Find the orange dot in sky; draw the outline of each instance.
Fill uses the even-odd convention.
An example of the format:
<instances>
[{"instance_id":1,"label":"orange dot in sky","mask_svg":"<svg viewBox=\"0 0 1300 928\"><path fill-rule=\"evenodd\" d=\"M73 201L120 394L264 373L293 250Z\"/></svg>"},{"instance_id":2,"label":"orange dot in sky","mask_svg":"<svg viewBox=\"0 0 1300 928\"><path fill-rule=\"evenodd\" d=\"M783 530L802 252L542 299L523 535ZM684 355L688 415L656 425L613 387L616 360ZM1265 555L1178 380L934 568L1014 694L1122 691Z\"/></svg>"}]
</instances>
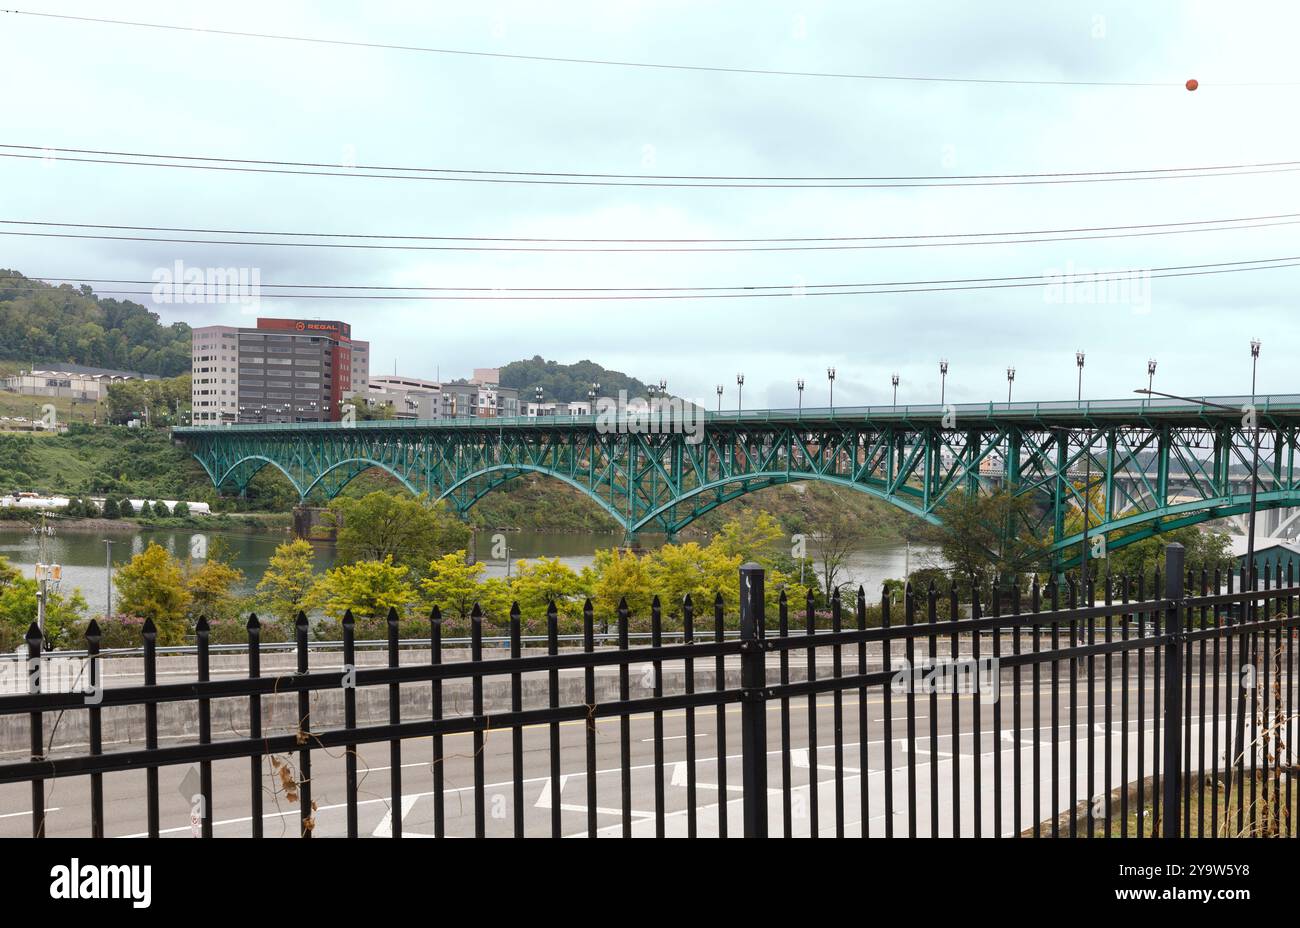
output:
<instances>
[{"instance_id":1,"label":"orange dot in sky","mask_svg":"<svg viewBox=\"0 0 1300 928\"><path fill-rule=\"evenodd\" d=\"M1185 84L1187 91L1195 91L1199 85L1197 79L1189 79Z\"/></svg>"}]
</instances>

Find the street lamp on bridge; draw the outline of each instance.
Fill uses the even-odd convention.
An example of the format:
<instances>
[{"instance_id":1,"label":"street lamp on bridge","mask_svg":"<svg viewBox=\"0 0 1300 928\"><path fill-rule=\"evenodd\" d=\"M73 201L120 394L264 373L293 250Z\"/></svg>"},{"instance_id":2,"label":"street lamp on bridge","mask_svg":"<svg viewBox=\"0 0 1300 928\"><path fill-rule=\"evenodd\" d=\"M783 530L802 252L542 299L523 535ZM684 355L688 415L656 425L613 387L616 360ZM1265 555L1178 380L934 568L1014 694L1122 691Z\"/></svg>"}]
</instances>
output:
<instances>
[{"instance_id":1,"label":"street lamp on bridge","mask_svg":"<svg viewBox=\"0 0 1300 928\"><path fill-rule=\"evenodd\" d=\"M798 407L800 414L802 409L802 397L805 386L805 382L803 378L799 378L796 382L796 385L798 393Z\"/></svg>"},{"instance_id":2,"label":"street lamp on bridge","mask_svg":"<svg viewBox=\"0 0 1300 928\"><path fill-rule=\"evenodd\" d=\"M945 399L946 379L946 375L948 371L949 363L946 359L940 359L939 366L941 377L941 391L940 406L944 405Z\"/></svg>"},{"instance_id":3,"label":"street lamp on bridge","mask_svg":"<svg viewBox=\"0 0 1300 928\"><path fill-rule=\"evenodd\" d=\"M1008 388L1007 401L1009 405L1011 403L1012 385L1015 378L1015 368L1010 365L1007 369L1007 376Z\"/></svg>"},{"instance_id":4,"label":"street lamp on bridge","mask_svg":"<svg viewBox=\"0 0 1300 928\"><path fill-rule=\"evenodd\" d=\"M724 386L721 384L716 385L717 403L717 410L720 414L722 397L724 390Z\"/></svg>"},{"instance_id":5,"label":"street lamp on bridge","mask_svg":"<svg viewBox=\"0 0 1300 928\"><path fill-rule=\"evenodd\" d=\"M832 411L834 407L833 396L833 388L836 375L836 369L833 367L827 367L827 375L829 383L830 396L829 397L829 404Z\"/></svg>"},{"instance_id":6,"label":"street lamp on bridge","mask_svg":"<svg viewBox=\"0 0 1300 928\"><path fill-rule=\"evenodd\" d=\"M589 413L594 414L595 412L597 394L600 388L599 382L592 382L587 392L590 408Z\"/></svg>"},{"instance_id":7,"label":"street lamp on bridge","mask_svg":"<svg viewBox=\"0 0 1300 928\"><path fill-rule=\"evenodd\" d=\"M900 380L898 374L894 373L891 377L891 382L893 389L893 405L897 407L897 392Z\"/></svg>"},{"instance_id":8,"label":"street lamp on bridge","mask_svg":"<svg viewBox=\"0 0 1300 928\"><path fill-rule=\"evenodd\" d=\"M1077 350L1075 354L1076 363L1078 370L1078 381L1077 402L1081 404L1082 386L1082 377L1085 360L1085 354L1083 350Z\"/></svg>"},{"instance_id":9,"label":"street lamp on bridge","mask_svg":"<svg viewBox=\"0 0 1300 928\"><path fill-rule=\"evenodd\" d=\"M1147 363L1148 379L1148 384L1147 393L1152 394L1153 380L1157 367L1157 362L1153 359L1149 359Z\"/></svg>"},{"instance_id":10,"label":"street lamp on bridge","mask_svg":"<svg viewBox=\"0 0 1300 928\"><path fill-rule=\"evenodd\" d=\"M738 389L738 403L737 410L738 416L743 408L743 395L744 373L737 373L736 378Z\"/></svg>"},{"instance_id":11,"label":"street lamp on bridge","mask_svg":"<svg viewBox=\"0 0 1300 928\"><path fill-rule=\"evenodd\" d=\"M1252 367L1251 400L1246 410L1246 420L1251 428L1252 460L1250 476L1251 483L1247 527L1247 544L1242 587L1253 591L1258 587L1254 560L1258 486L1259 456L1259 435L1258 412L1255 404L1257 384L1256 379L1261 343L1259 339L1251 339L1250 344ZM1239 756L1245 741L1244 722L1245 702L1248 697L1245 681L1246 654L1243 646L1238 676L1242 681L1240 688L1234 736L1235 747L1230 747L1228 757ZM1238 408L1219 403L1155 391L1150 386L1145 390L1135 391L1150 396L1159 396L1215 408L1234 413L1243 412ZM1255 599L1247 599L1245 621L1253 621L1258 613ZM1149 382L1154 373L1156 361L1150 360L1148 364ZM1242 775L1239 767L1236 784L1241 788ZM1229 776L1228 781L1231 790L1232 780Z\"/></svg>"}]
</instances>

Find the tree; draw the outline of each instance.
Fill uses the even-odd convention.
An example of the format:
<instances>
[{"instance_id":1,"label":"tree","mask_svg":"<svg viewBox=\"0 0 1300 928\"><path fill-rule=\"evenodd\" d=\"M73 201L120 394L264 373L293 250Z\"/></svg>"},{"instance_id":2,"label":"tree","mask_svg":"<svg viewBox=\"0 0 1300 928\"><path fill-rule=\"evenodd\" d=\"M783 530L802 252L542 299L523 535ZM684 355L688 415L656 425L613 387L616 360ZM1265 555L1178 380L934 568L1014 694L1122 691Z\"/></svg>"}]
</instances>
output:
<instances>
[{"instance_id":1,"label":"tree","mask_svg":"<svg viewBox=\"0 0 1300 928\"><path fill-rule=\"evenodd\" d=\"M367 560L343 565L327 571L312 593L311 602L332 618L339 619L350 609L356 617L385 617L391 607L402 612L418 598L407 580L409 568L404 565L396 565L390 555L380 560Z\"/></svg>"},{"instance_id":2,"label":"tree","mask_svg":"<svg viewBox=\"0 0 1300 928\"><path fill-rule=\"evenodd\" d=\"M445 553L465 548L469 538L469 529L449 513L444 503L430 504L426 496L412 497L402 493L375 491L359 498L338 497L329 506L337 528L337 557L344 564L365 561L380 561L390 557L395 564L407 566L414 574L423 571L431 561Z\"/></svg>"},{"instance_id":3,"label":"tree","mask_svg":"<svg viewBox=\"0 0 1300 928\"><path fill-rule=\"evenodd\" d=\"M129 518L135 515L133 504L129 498L122 498L120 505L120 513L122 517Z\"/></svg>"},{"instance_id":4,"label":"tree","mask_svg":"<svg viewBox=\"0 0 1300 928\"><path fill-rule=\"evenodd\" d=\"M550 602L554 602L559 612L566 614L575 614L581 610L574 608L574 600L584 594L584 586L579 575L557 558L541 558L534 561L522 560L518 562L518 572L511 585L512 596L520 605L521 613L530 618L544 615Z\"/></svg>"},{"instance_id":5,"label":"tree","mask_svg":"<svg viewBox=\"0 0 1300 928\"><path fill-rule=\"evenodd\" d=\"M180 563L156 543L150 542L146 549L116 571L114 582L118 592L118 612L152 620L157 628L159 644L170 645L183 643L187 629L186 618L192 596L187 588Z\"/></svg>"},{"instance_id":6,"label":"tree","mask_svg":"<svg viewBox=\"0 0 1300 928\"><path fill-rule=\"evenodd\" d=\"M266 569L256 588L256 606L276 618L292 622L298 612L305 609L316 582L314 570L314 549L309 542L300 539L278 545L269 561Z\"/></svg>"},{"instance_id":7,"label":"tree","mask_svg":"<svg viewBox=\"0 0 1300 928\"><path fill-rule=\"evenodd\" d=\"M816 559L820 562L822 590L825 600L829 602L835 590L844 585L845 564L850 556L859 549L863 540L862 525L843 509L835 508L823 519L813 537Z\"/></svg>"},{"instance_id":8,"label":"tree","mask_svg":"<svg viewBox=\"0 0 1300 928\"><path fill-rule=\"evenodd\" d=\"M107 497L105 500L102 514L105 519L118 519L121 515L120 507L117 501L111 497Z\"/></svg>"},{"instance_id":9,"label":"tree","mask_svg":"<svg viewBox=\"0 0 1300 928\"><path fill-rule=\"evenodd\" d=\"M93 500L84 497L82 500L84 518L96 518L100 516L100 510L96 505Z\"/></svg>"},{"instance_id":10,"label":"tree","mask_svg":"<svg viewBox=\"0 0 1300 928\"><path fill-rule=\"evenodd\" d=\"M596 552L593 565L584 571L585 585L590 589L596 618L606 630L616 620L618 604L625 597L633 614L647 614L650 604L649 581L646 558L629 551L618 549L601 549Z\"/></svg>"},{"instance_id":11,"label":"tree","mask_svg":"<svg viewBox=\"0 0 1300 928\"><path fill-rule=\"evenodd\" d=\"M153 516L153 509L149 499L143 499L136 514L140 519L151 519Z\"/></svg>"},{"instance_id":12,"label":"tree","mask_svg":"<svg viewBox=\"0 0 1300 928\"><path fill-rule=\"evenodd\" d=\"M482 588L479 580L485 569L482 563L466 564L466 550L458 550L444 555L431 561L420 584L425 600L431 605L437 605L445 616L468 617L474 604L482 598Z\"/></svg>"},{"instance_id":13,"label":"tree","mask_svg":"<svg viewBox=\"0 0 1300 928\"><path fill-rule=\"evenodd\" d=\"M927 531L927 537L939 546L943 559L947 561L955 575L974 585L984 586L992 582L1013 578L1042 565L1050 544L1034 529L1032 500L1026 495L1014 495L1005 489L987 495L954 491L940 508L938 514L943 523Z\"/></svg>"},{"instance_id":14,"label":"tree","mask_svg":"<svg viewBox=\"0 0 1300 928\"><path fill-rule=\"evenodd\" d=\"M734 606L739 600L739 569L744 557L739 553L729 553L729 545L715 542L705 547L693 542L663 546L648 556L646 573L647 591L660 596L661 606L666 615L680 616L684 597L690 594L698 616L711 617L715 595L721 591L725 601Z\"/></svg>"},{"instance_id":15,"label":"tree","mask_svg":"<svg viewBox=\"0 0 1300 928\"><path fill-rule=\"evenodd\" d=\"M178 518L184 519L189 517L190 513L188 504L185 500L180 500L175 503L172 510L172 516Z\"/></svg>"},{"instance_id":16,"label":"tree","mask_svg":"<svg viewBox=\"0 0 1300 928\"><path fill-rule=\"evenodd\" d=\"M238 606L231 590L244 581L244 573L223 560L210 555L196 566L192 560L187 566L186 573L187 587L191 597L188 613L191 624L197 623L199 618L205 618L211 623L223 618L229 618L236 614Z\"/></svg>"},{"instance_id":17,"label":"tree","mask_svg":"<svg viewBox=\"0 0 1300 928\"><path fill-rule=\"evenodd\" d=\"M0 640L4 645L4 650L11 650L22 642L31 624L37 620L39 583L34 579L19 576L12 581L0 587ZM87 609L87 604L79 588L67 596L47 587L43 636L43 647L47 650L77 646L74 637Z\"/></svg>"},{"instance_id":18,"label":"tree","mask_svg":"<svg viewBox=\"0 0 1300 928\"><path fill-rule=\"evenodd\" d=\"M739 556L745 561L754 561L766 564L778 556L780 544L786 536L782 527L772 515L764 511L746 508L737 517L725 523L710 544L727 556Z\"/></svg>"}]
</instances>

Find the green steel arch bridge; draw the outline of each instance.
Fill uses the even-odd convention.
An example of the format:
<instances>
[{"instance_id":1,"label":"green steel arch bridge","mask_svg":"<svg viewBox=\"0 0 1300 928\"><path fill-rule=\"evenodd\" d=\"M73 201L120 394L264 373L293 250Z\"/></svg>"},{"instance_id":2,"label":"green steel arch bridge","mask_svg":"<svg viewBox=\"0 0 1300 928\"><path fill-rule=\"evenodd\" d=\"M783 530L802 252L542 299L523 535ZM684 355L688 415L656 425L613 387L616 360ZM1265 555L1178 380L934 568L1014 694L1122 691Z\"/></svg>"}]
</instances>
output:
<instances>
[{"instance_id":1,"label":"green steel arch bridge","mask_svg":"<svg viewBox=\"0 0 1300 928\"><path fill-rule=\"evenodd\" d=\"M931 523L941 523L943 503L956 492L979 493L1000 487L1033 497L1034 530L1050 540L1057 562L1067 567L1079 558L1082 532L1067 533L1067 515L1082 512L1087 478L1090 535L1107 535L1110 550L1167 530L1243 513L1249 509L1253 430L1246 413L1250 397L1207 397L1203 403L1161 399L786 409L707 412L696 408L648 423L644 418L596 416L262 424L175 428L172 435L200 462L219 491L243 492L257 471L272 465L286 476L303 500L332 498L357 475L373 467L386 471L412 492L448 502L462 516L487 493L522 474L538 473L564 482L586 494L622 525L630 542L641 532L675 534L699 516L731 500L767 487L799 481L820 481L874 496ZM1260 443L1258 505L1261 510L1300 506L1296 453L1300 419L1300 394L1255 398ZM695 436L684 429L702 420Z\"/></svg>"}]
</instances>

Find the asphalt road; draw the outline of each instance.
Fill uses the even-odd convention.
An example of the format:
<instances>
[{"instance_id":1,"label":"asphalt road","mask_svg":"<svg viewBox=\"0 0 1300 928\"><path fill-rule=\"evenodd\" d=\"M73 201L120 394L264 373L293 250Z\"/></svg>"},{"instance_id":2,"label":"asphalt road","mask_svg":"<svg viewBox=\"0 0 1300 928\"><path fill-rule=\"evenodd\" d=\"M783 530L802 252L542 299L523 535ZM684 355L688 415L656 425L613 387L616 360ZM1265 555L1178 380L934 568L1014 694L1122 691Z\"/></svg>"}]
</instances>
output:
<instances>
[{"instance_id":1,"label":"asphalt road","mask_svg":"<svg viewBox=\"0 0 1300 928\"><path fill-rule=\"evenodd\" d=\"M816 704L817 750L811 751L807 700L790 700L790 785L792 834L809 835L815 817L819 834L835 835L837 796L847 836L884 834L889 817L896 835L909 834L908 766L916 783L916 833L931 835L931 808L937 835L974 834L976 764L982 773L978 797L982 834L993 834L995 797L1001 800L1003 834L1014 834L1105 789L1104 679L1095 682L1093 731L1087 724L1087 680L1079 680L1077 728L1071 741L1068 682L1062 679L1057 730L1059 789L1052 795L1051 696L1045 673L1036 723L1028 678L1021 687L1020 730L1014 727L1014 699L1009 681L1000 696L1001 736L993 734L994 704L960 696L960 737L953 741L952 696L915 695L916 737L912 757L907 754L906 695L892 696L892 745L885 742L885 696L876 691L865 702L866 729L860 729L857 692L843 695L842 772L837 778L833 698L826 694ZM431 739L415 739L401 743L401 800L391 802L389 746L385 743L359 747L359 828L361 835L390 836L396 812L404 836L433 836L434 810ZM742 832L739 706L729 706L720 717L714 708L695 710L696 833L716 836L721 814L733 836ZM1111 787L1136 779L1139 745L1145 754L1145 775L1153 773L1152 684L1146 681L1144 730L1137 730L1137 681L1129 678L1128 733L1120 734L1122 680L1112 683ZM550 835L553 800L548 725L523 729L522 809L525 835ZM560 723L559 832L569 837L587 834L585 722ZM484 747L485 786L482 802L487 835L513 835L515 800L511 731L489 732ZM663 827L668 835L687 835L689 794L685 711L664 712ZM630 786L632 835L656 834L656 772L652 715L631 718ZM447 836L473 836L475 819L472 735L445 737L444 794ZM214 763L213 829L217 837L250 835L250 762L241 759ZM312 751L312 784L317 837L346 834L345 769L342 749ZM623 833L618 719L597 723L597 834L615 836ZM143 770L104 776L107 833L111 836L142 836L146 830ZM89 778L76 777L46 782L46 829L51 836L89 835ZM164 837L189 837L196 833L188 793L197 781L197 767L187 765L160 769L160 810ZM288 800L268 762L262 764L265 835L293 837L299 834L300 805ZM767 711L770 834L783 834L781 710L773 701ZM1221 768L1228 718L1210 719L1210 693L1203 722L1194 686L1190 706L1192 768L1198 768L1204 729L1204 768L1211 767L1216 727ZM0 837L31 834L30 785L0 785ZM1077 796L1068 794L1072 744L1078 777ZM982 735L977 747L971 733L974 710L979 709ZM892 770L893 809L885 809L887 771ZM1039 789L1034 791L1035 739L1038 744ZM1093 746L1091 793L1088 789L1089 744ZM1017 817L1015 769L1022 773ZM1001 768L1001 791L994 790L994 768ZM1121 765L1123 745L1128 744L1127 776ZM954 779L960 807L954 814Z\"/></svg>"}]
</instances>

